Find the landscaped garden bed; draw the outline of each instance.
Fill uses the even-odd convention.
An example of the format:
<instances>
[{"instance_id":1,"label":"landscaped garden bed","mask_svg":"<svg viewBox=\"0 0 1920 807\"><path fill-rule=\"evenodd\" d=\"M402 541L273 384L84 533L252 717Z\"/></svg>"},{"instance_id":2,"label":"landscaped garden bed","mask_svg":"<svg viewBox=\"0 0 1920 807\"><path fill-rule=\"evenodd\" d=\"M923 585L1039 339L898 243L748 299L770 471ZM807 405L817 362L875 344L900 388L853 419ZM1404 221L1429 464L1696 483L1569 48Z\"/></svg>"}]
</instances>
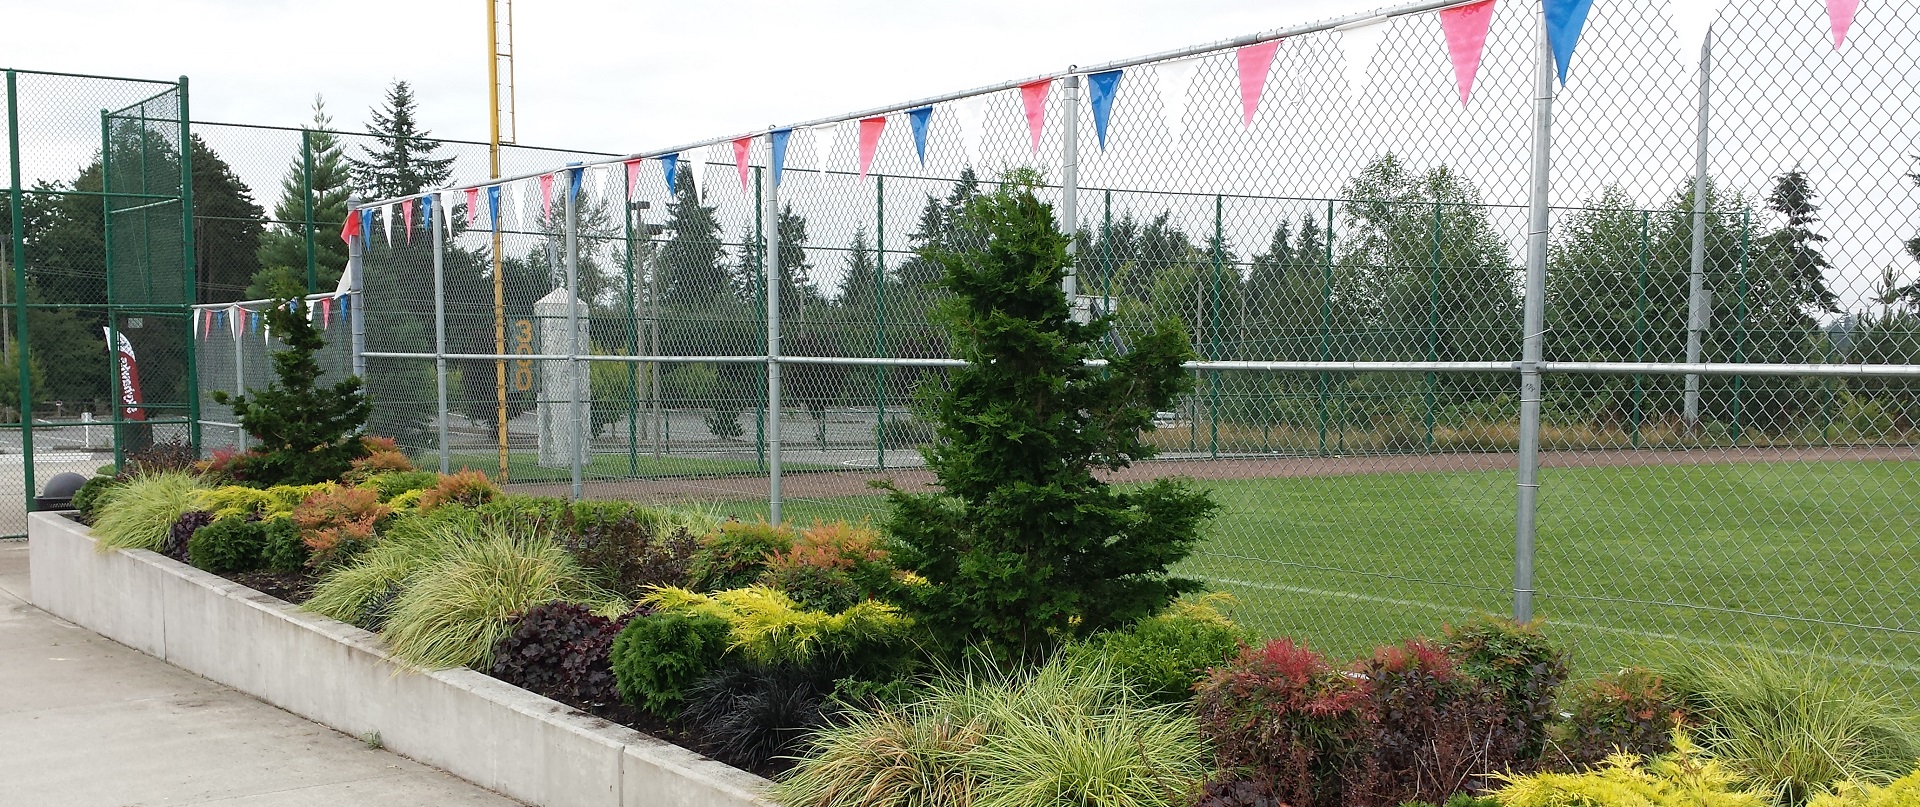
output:
<instances>
[{"instance_id":1,"label":"landscaped garden bed","mask_svg":"<svg viewBox=\"0 0 1920 807\"><path fill-rule=\"evenodd\" d=\"M791 807L1289 806L1294 807L1747 805L1873 807L1920 804L1914 725L1884 699L1795 657L1677 655L1589 680L1569 681L1567 652L1537 627L1486 617L1385 645L1354 659L1326 658L1295 638L1255 636L1233 620L1234 599L1168 573L1201 539L1217 504L1180 479L1111 487L1097 474L1148 456L1153 414L1190 389L1188 338L1174 322L1139 326L1123 355L1102 350L1110 322L1074 323L1059 284L1067 244L1027 176L1014 174L1000 191L972 200L959 222L983 247L927 256L944 267L955 350L970 362L923 406L939 437L925 452L941 493L891 492L883 523L765 524L722 519L703 509L507 495L476 471L447 475L417 470L392 441L356 436L366 412L354 381L320 388L297 307L269 314L291 348L275 356L281 382L232 404L261 447L190 464L171 451L136 458L122 475L93 481L74 502L102 547L158 552L202 571L133 553L142 575L188 581L197 593L158 593L159 633L127 629L125 642L278 692L288 707L350 731L404 731L399 749L522 798L571 804L752 803L757 789ZM298 652L234 661L233 610L250 608L346 647L403 684L315 673L323 660ZM441 694L398 692L418 681L466 692L519 718L450 718ZM461 745L515 743L486 731L531 716L544 740L533 760ZM773 784L652 745L647 734L769 778ZM641 792L636 757L679 785ZM140 618L141 602L126 598L90 626ZM270 603L202 572L261 586L299 606Z\"/></svg>"}]
</instances>

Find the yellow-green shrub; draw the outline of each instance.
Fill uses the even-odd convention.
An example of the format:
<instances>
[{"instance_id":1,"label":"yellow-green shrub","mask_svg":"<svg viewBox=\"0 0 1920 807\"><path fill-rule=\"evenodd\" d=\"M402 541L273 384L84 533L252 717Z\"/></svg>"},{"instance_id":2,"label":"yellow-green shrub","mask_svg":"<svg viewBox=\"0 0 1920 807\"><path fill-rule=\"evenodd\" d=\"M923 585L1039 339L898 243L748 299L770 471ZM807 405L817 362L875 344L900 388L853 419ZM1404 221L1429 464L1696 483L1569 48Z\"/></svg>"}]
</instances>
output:
<instances>
[{"instance_id":1,"label":"yellow-green shrub","mask_svg":"<svg viewBox=\"0 0 1920 807\"><path fill-rule=\"evenodd\" d=\"M1829 792L1817 795L1809 801L1807 807L1920 807L1920 769L1884 786L1846 782L1837 785Z\"/></svg>"},{"instance_id":2,"label":"yellow-green shrub","mask_svg":"<svg viewBox=\"0 0 1920 807\"><path fill-rule=\"evenodd\" d=\"M1580 773L1549 772L1521 775L1495 775L1506 783L1490 795L1503 807L1766 807L1772 802L1769 794L1740 788L1741 778L1728 767L1706 755L1683 733L1676 733L1673 751L1642 765L1642 758L1629 754L1613 754L1599 767Z\"/></svg>"},{"instance_id":3,"label":"yellow-green shrub","mask_svg":"<svg viewBox=\"0 0 1920 807\"><path fill-rule=\"evenodd\" d=\"M913 622L892 605L868 600L835 614L806 610L784 593L759 585L707 595L675 587L662 587L642 600L657 611L717 617L729 623L729 650L751 662L764 665L785 664L801 666L826 658L859 661L888 649L898 648L906 642Z\"/></svg>"}]
</instances>

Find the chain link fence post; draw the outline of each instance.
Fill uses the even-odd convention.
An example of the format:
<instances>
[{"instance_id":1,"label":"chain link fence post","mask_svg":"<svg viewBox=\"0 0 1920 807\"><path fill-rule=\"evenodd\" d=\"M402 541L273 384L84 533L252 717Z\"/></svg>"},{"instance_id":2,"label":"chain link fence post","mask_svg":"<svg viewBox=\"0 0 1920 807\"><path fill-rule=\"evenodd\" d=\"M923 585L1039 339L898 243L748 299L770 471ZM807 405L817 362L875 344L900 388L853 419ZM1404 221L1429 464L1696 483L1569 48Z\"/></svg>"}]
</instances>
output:
<instances>
[{"instance_id":1,"label":"chain link fence post","mask_svg":"<svg viewBox=\"0 0 1920 807\"><path fill-rule=\"evenodd\" d=\"M767 172L756 166L755 181L763 197L760 248L766 281L766 360L768 431L767 442L769 485L769 520L777 525L782 519L782 428L781 347L781 287L784 280L779 253L779 214L777 189L768 181Z\"/></svg>"},{"instance_id":2,"label":"chain link fence post","mask_svg":"<svg viewBox=\"0 0 1920 807\"><path fill-rule=\"evenodd\" d=\"M564 262L568 312L567 359L568 365L567 400L573 438L570 455L570 496L575 502L583 498L584 461L588 453L587 442L591 436L590 416L582 410L582 385L589 385L589 366L582 361L580 338L581 323L580 316L581 300L578 281L579 246L578 229L578 195L584 169L576 164L567 170L564 212Z\"/></svg>"},{"instance_id":3,"label":"chain link fence post","mask_svg":"<svg viewBox=\"0 0 1920 807\"><path fill-rule=\"evenodd\" d=\"M449 425L450 415L447 382L447 351L445 267L445 251L444 230L430 219L428 224L432 234L432 253L435 356L437 452L439 472L445 474L452 472L449 444Z\"/></svg>"},{"instance_id":4,"label":"chain link fence post","mask_svg":"<svg viewBox=\"0 0 1920 807\"><path fill-rule=\"evenodd\" d=\"M6 89L7 130L10 180L9 199L14 305L15 350L18 398L20 409L20 430L25 508L28 513L36 511L37 490L34 475L33 430L28 312L27 257L25 253L17 83L16 71L6 70Z\"/></svg>"},{"instance_id":5,"label":"chain link fence post","mask_svg":"<svg viewBox=\"0 0 1920 807\"><path fill-rule=\"evenodd\" d=\"M1521 386L1517 484L1516 533L1514 561L1513 612L1515 621L1528 622L1533 618L1534 568L1539 461L1538 456L1543 391L1539 366L1544 357L1545 281L1549 242L1552 114L1555 91L1554 62L1543 8L1539 16L1533 144L1523 323L1523 354L1519 370Z\"/></svg>"},{"instance_id":6,"label":"chain link fence post","mask_svg":"<svg viewBox=\"0 0 1920 807\"><path fill-rule=\"evenodd\" d=\"M1687 339L1685 359L1688 364L1701 364L1705 333L1712 315L1705 283L1705 269L1708 216L1711 64L1712 56L1712 34L1710 28L1701 47L1698 74L1698 99L1692 201L1692 225L1689 282ZM1696 373L1686 374L1682 419L1689 433L1698 435L1702 376Z\"/></svg>"}]
</instances>

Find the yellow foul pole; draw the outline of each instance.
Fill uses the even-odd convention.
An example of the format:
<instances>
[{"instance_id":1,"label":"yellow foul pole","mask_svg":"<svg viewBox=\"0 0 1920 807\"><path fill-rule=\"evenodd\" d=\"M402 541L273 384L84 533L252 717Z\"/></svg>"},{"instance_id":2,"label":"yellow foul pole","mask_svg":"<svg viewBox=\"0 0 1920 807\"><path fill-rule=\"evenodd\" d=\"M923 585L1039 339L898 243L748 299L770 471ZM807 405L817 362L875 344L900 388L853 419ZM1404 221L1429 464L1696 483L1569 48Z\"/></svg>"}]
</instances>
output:
<instances>
[{"instance_id":1,"label":"yellow foul pole","mask_svg":"<svg viewBox=\"0 0 1920 807\"><path fill-rule=\"evenodd\" d=\"M486 6L488 58L490 153L490 177L496 179L501 176L502 117L500 67L499 8L505 5L508 22L508 50L504 57L511 59L511 0L484 0ZM493 232L492 251L492 271L494 290L494 351L497 356L506 353L504 281L502 266L502 236L497 226ZM496 359L496 383L498 462L498 475L502 483L508 481L508 426L506 361Z\"/></svg>"}]
</instances>

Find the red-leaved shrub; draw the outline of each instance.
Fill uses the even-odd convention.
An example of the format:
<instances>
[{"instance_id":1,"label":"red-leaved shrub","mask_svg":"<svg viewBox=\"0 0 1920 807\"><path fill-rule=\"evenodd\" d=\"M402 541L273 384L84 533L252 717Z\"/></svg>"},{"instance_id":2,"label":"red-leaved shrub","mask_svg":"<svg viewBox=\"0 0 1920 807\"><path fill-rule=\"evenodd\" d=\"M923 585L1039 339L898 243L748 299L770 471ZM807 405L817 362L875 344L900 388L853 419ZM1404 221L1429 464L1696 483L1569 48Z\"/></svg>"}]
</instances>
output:
<instances>
[{"instance_id":1,"label":"red-leaved shrub","mask_svg":"<svg viewBox=\"0 0 1920 807\"><path fill-rule=\"evenodd\" d=\"M1330 665L1323 657L1290 639L1277 639L1257 648L1245 648L1232 662L1212 670L1198 686L1197 708L1203 731L1213 743L1223 772L1268 783L1274 796L1294 807L1339 807L1342 782L1361 737L1365 693L1356 679Z\"/></svg>"},{"instance_id":2,"label":"red-leaved shrub","mask_svg":"<svg viewBox=\"0 0 1920 807\"><path fill-rule=\"evenodd\" d=\"M312 494L293 511L292 518L303 541L312 552L312 564L316 566L329 565L367 545L379 523L393 512L392 508L379 502L378 493L372 489L343 487Z\"/></svg>"}]
</instances>

